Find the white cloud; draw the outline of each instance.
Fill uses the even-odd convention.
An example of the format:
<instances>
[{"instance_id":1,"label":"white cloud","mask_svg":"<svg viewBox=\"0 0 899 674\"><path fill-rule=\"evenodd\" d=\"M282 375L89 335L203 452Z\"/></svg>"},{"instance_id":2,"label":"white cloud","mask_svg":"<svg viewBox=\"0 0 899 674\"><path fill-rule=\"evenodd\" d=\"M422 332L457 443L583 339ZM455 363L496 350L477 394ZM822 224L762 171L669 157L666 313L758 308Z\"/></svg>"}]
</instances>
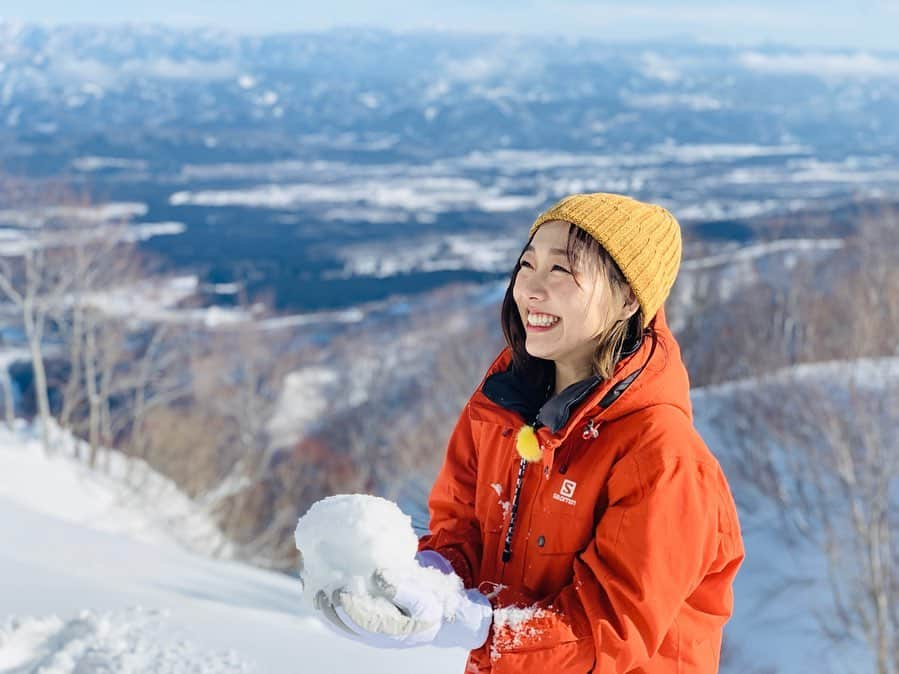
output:
<instances>
[{"instance_id":1,"label":"white cloud","mask_svg":"<svg viewBox=\"0 0 899 674\"><path fill-rule=\"evenodd\" d=\"M739 56L739 62L746 68L760 71L825 76L859 76L882 77L899 77L899 59L878 57L862 51L849 54L818 52L808 52L797 54L785 54L769 55L749 50Z\"/></svg>"},{"instance_id":2,"label":"white cloud","mask_svg":"<svg viewBox=\"0 0 899 674\"><path fill-rule=\"evenodd\" d=\"M146 76L162 79L177 80L189 80L194 79L211 80L216 79L221 80L234 78L239 74L239 70L234 63L227 61L202 61L191 59L177 61L167 58L161 58L150 60L139 61L133 60L122 64L121 71L129 75Z\"/></svg>"},{"instance_id":3,"label":"white cloud","mask_svg":"<svg viewBox=\"0 0 899 674\"><path fill-rule=\"evenodd\" d=\"M132 59L114 66L90 59L75 59L66 54L65 58L57 60L53 65L54 70L62 77L78 81L87 81L102 86L109 86L121 80L136 77L143 77L166 80L223 80L236 78L240 71L232 61L201 61L193 59L177 60L163 58L142 60Z\"/></svg>"}]
</instances>

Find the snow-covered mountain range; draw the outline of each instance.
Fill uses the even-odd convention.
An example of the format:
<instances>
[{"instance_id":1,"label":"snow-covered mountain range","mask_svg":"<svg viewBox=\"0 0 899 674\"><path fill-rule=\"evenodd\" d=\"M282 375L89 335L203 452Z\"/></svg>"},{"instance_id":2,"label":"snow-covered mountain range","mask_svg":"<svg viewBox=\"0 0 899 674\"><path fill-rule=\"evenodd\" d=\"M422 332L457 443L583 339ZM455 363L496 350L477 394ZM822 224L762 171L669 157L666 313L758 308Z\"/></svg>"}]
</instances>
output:
<instances>
[{"instance_id":1,"label":"snow-covered mountain range","mask_svg":"<svg viewBox=\"0 0 899 674\"><path fill-rule=\"evenodd\" d=\"M306 311L344 307L401 293L416 293L452 282L497 279L506 273L527 223L539 209L565 193L613 190L664 204L697 236L746 241L759 232L744 224L753 218L827 208L858 198L891 197L899 183L899 54L852 50L825 51L771 46L751 49L690 43L613 44L595 40L353 30L249 37L216 31L145 25L43 27L0 22L0 168L36 178L54 176L88 188L104 201L131 205L135 221L152 225L142 246L210 286L246 285L252 292L272 290L279 309ZM227 303L230 299L213 293L211 301Z\"/></svg>"}]
</instances>

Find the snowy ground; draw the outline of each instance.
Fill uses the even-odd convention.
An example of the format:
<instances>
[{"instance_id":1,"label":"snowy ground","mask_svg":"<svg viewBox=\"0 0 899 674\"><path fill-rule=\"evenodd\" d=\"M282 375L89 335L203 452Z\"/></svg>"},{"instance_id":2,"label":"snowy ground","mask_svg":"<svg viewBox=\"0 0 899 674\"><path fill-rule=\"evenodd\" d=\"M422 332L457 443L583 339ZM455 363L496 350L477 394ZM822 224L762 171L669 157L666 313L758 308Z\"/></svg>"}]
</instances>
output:
<instances>
[{"instance_id":1,"label":"snowy ground","mask_svg":"<svg viewBox=\"0 0 899 674\"><path fill-rule=\"evenodd\" d=\"M145 476L137 483L156 486L147 494L132 494L121 477L129 473L127 464L111 461L108 474L99 474L66 457L71 448L62 437L62 452L47 459L27 427L14 432L0 430L0 527L4 544L0 550L0 674L140 674L253 672L263 674L419 672L457 674L463 672L465 652L436 649L380 651L335 637L303 607L298 583L292 578L188 551L185 546L208 550L214 534L204 516L160 477ZM735 585L735 614L727 627L728 659L721 672L873 672L873 668L857 642L828 643L821 635L814 614L831 610L821 553L807 546L789 544L779 532L774 508L756 499L754 507L740 511L747 556ZM693 390L697 428L727 468L729 452L720 430L732 418L733 400L748 388L788 380L795 386L820 387L821 380L846 382L854 372L872 386L895 386L899 371L897 358L850 363L829 363L789 368L767 378ZM747 486L730 479L739 503L753 502ZM148 469L131 467L132 476Z\"/></svg>"},{"instance_id":2,"label":"snowy ground","mask_svg":"<svg viewBox=\"0 0 899 674\"><path fill-rule=\"evenodd\" d=\"M785 535L777 505L760 497L751 485L742 483L732 467L734 451L724 439L740 421L740 403L750 394L772 397L783 394L786 385L793 402L811 399L824 390L837 399L853 385L884 393L897 390L899 382L899 358L886 357L806 364L785 368L765 376L694 389L692 395L696 427L723 465L740 508L740 520L747 556L735 582L735 613L727 627L727 634L735 652L735 666L721 669L727 671L781 672L787 674L810 672L875 672L874 663L861 643L847 636L839 640L829 640L824 637L818 617L835 615L825 556L820 549L804 539ZM763 414L749 418L752 424L765 424ZM894 417L882 420L885 425L894 423Z\"/></svg>"},{"instance_id":3,"label":"snowy ground","mask_svg":"<svg viewBox=\"0 0 899 674\"><path fill-rule=\"evenodd\" d=\"M94 475L66 458L44 459L34 444L10 433L0 433L0 530L5 544L0 549L0 674L157 674L212 674L239 672L299 674L409 672L459 673L464 668L465 652L452 650L381 651L336 638L302 607L298 583L286 576L188 552L161 533L177 528L178 522L165 515L156 518L155 509L137 501L127 501L105 476Z\"/></svg>"}]
</instances>

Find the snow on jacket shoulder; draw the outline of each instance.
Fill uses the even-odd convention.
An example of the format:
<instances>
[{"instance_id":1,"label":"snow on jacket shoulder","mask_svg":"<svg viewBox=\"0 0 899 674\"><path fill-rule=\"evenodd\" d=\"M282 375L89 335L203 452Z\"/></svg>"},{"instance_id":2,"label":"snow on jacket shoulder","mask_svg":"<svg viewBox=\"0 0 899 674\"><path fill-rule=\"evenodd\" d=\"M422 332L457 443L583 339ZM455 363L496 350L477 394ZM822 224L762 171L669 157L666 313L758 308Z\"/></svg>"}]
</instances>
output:
<instances>
[{"instance_id":1,"label":"snow on jacket shoulder","mask_svg":"<svg viewBox=\"0 0 899 674\"><path fill-rule=\"evenodd\" d=\"M612 378L589 387L570 387L540 406L539 414L553 420L536 430L543 458L525 468L511 544L507 544L513 495L520 466L515 442L527 396L516 398L510 351L504 348L467 404L450 438L445 460L429 498L431 533L421 539L419 548L436 550L448 558L466 585L493 594L494 623L488 643L470 654L467 673L553 672L557 674L616 673L675 674L717 672L723 626L733 612L733 581L744 554L735 505L721 467L693 427L687 374L662 310L655 318L655 338L644 338L637 349L620 361Z\"/></svg>"}]
</instances>

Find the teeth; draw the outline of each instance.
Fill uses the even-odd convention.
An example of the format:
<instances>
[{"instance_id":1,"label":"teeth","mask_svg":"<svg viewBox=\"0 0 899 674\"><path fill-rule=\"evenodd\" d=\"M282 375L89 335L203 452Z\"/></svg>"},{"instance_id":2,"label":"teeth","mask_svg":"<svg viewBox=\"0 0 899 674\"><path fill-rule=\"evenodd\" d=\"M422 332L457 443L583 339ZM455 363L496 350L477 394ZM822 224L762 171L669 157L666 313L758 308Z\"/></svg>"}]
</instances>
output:
<instances>
[{"instance_id":1,"label":"teeth","mask_svg":"<svg viewBox=\"0 0 899 674\"><path fill-rule=\"evenodd\" d=\"M529 313L527 316L527 323L534 326L549 326L554 324L560 320L559 318L546 314L533 314Z\"/></svg>"}]
</instances>

